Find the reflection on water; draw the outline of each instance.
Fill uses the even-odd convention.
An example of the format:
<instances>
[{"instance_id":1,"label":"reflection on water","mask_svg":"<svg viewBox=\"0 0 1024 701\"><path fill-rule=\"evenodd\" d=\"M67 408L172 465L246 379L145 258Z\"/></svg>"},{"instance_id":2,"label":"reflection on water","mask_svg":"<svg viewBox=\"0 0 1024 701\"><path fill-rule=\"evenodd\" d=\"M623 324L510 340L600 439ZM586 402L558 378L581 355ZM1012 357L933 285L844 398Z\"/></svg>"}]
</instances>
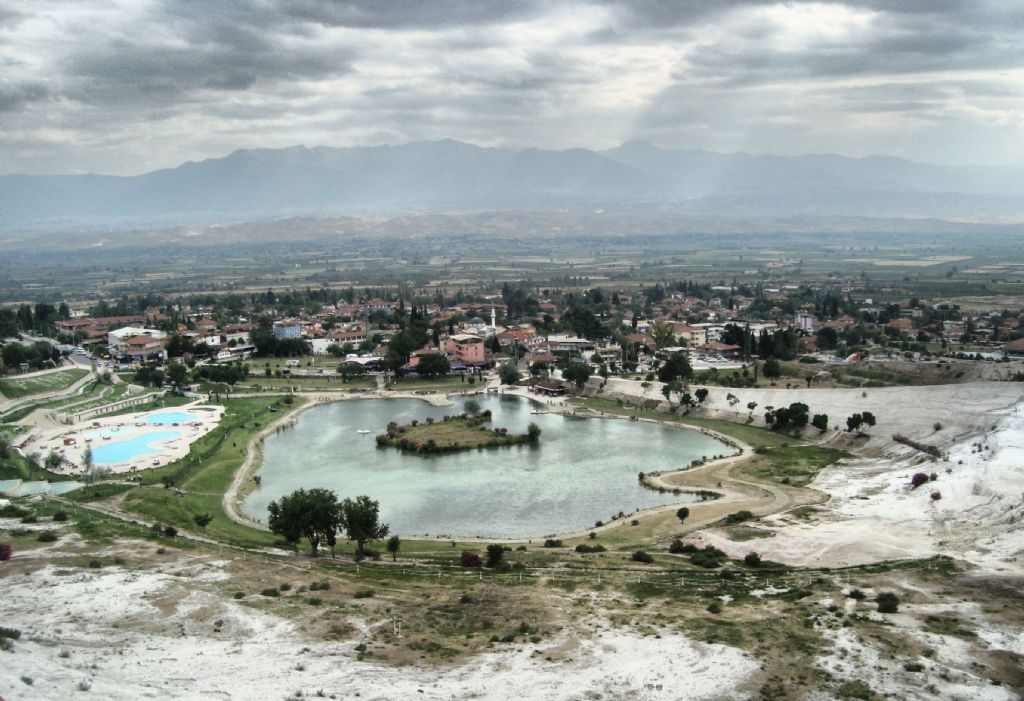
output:
<instances>
[{"instance_id":1,"label":"reflection on water","mask_svg":"<svg viewBox=\"0 0 1024 701\"><path fill-rule=\"evenodd\" d=\"M535 537L584 529L612 514L694 499L688 495L661 494L638 484L637 472L680 468L697 458L731 452L727 446L698 432L623 420L582 419L548 414L530 415L531 403L516 397L476 397L483 408L493 410L492 427L506 426L513 433L523 433L532 420L543 430L539 446L519 446L422 457L376 447L375 438L391 420L400 423L461 412L462 399L456 398L454 407L434 407L417 400L365 400L334 403L303 411L295 427L266 438L260 487L245 500L243 511L265 522L268 503L299 488L326 487L343 497L366 494L380 502L382 516L393 532L408 536L442 534L490 537Z\"/></svg>"}]
</instances>

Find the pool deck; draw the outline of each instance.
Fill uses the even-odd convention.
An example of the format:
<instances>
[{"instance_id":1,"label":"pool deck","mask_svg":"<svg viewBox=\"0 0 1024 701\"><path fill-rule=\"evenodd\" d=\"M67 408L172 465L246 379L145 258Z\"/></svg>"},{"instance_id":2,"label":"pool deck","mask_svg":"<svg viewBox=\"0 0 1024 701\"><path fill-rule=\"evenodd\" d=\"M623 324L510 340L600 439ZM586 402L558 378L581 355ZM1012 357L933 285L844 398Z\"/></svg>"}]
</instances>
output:
<instances>
[{"instance_id":1,"label":"pool deck","mask_svg":"<svg viewBox=\"0 0 1024 701\"><path fill-rule=\"evenodd\" d=\"M183 406L100 418L73 425L41 432L23 447L25 454L38 453L41 461L54 449L66 459L58 472L67 475L83 475L82 454L87 446L97 448L147 436L177 432L181 434L165 440L155 440L149 447L159 450L159 454L148 453L136 455L124 462L110 463L97 463L95 467L116 474L131 473L168 464L186 456L192 443L215 428L223 416L224 407L197 402ZM180 414L184 412L193 415L195 420L185 423L148 423L149 417L159 414ZM112 429L117 433L103 435ZM74 443L65 444L68 439Z\"/></svg>"}]
</instances>

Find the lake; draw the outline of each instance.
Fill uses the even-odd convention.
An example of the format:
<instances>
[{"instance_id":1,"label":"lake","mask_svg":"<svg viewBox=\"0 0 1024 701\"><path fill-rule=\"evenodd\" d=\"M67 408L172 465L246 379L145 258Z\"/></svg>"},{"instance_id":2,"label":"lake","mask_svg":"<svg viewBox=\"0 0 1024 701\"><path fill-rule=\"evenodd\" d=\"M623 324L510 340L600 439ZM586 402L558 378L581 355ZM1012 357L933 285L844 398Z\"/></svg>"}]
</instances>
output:
<instances>
[{"instance_id":1,"label":"lake","mask_svg":"<svg viewBox=\"0 0 1024 701\"><path fill-rule=\"evenodd\" d=\"M694 459L733 452L730 447L697 431L643 422L529 413L542 406L521 398L492 396L474 398L494 415L490 427L507 427L511 433L524 433L531 420L543 429L539 444L479 450L425 457L376 446L375 435L384 432L389 421L407 424L412 420L462 412L463 397L453 398L455 407L435 407L415 399L343 401L315 407L299 414L296 426L266 437L260 485L243 503L243 512L265 522L268 503L297 489L319 487L332 489L342 498L365 494L380 502L382 520L390 524L391 532L407 537L443 535L496 538L534 538L586 529L616 513L697 500L693 495L662 493L640 486L636 473L684 468Z\"/></svg>"}]
</instances>

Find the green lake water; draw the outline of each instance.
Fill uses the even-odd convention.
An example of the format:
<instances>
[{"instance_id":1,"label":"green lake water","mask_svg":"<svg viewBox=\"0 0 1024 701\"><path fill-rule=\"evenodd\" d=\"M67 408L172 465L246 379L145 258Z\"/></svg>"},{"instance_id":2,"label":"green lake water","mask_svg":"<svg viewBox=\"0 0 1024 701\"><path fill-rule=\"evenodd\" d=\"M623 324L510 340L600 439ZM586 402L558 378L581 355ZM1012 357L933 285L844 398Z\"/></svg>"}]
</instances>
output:
<instances>
[{"instance_id":1,"label":"green lake water","mask_svg":"<svg viewBox=\"0 0 1024 701\"><path fill-rule=\"evenodd\" d=\"M266 438L260 485L243 503L243 512L265 522L269 502L300 488L324 487L334 490L340 498L365 494L380 502L382 520L390 524L391 531L407 537L429 535L531 538L586 529L620 511L628 513L653 506L694 501L693 495L661 493L640 486L637 472L683 468L696 458L733 452L730 447L697 431L618 419L588 419L529 413L539 405L516 397L476 397L483 408L493 411L492 427L507 427L511 433L524 433L531 420L543 430L538 446L517 446L424 457L376 446L375 437L391 420L405 425L412 420L461 413L462 399L456 397L454 407L435 407L413 399L347 401L319 406L300 413L296 426Z\"/></svg>"}]
</instances>

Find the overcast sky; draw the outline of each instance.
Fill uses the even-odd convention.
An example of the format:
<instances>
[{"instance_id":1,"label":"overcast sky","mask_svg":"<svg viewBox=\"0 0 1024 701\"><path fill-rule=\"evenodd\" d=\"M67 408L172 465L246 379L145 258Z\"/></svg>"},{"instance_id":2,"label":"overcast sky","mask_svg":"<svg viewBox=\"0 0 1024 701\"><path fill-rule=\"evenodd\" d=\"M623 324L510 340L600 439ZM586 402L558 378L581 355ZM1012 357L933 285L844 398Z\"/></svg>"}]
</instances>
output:
<instances>
[{"instance_id":1,"label":"overcast sky","mask_svg":"<svg viewBox=\"0 0 1024 701\"><path fill-rule=\"evenodd\" d=\"M371 2L316 2L300 0L3 0L0 4L0 172L133 174L255 147L367 145L450 138L491 146L602 149L641 137L666 148L789 154L813 152L898 155L926 162L1018 165L1024 161L1024 0L917 0L765 3L716 0L609 2L390 0Z\"/></svg>"}]
</instances>

